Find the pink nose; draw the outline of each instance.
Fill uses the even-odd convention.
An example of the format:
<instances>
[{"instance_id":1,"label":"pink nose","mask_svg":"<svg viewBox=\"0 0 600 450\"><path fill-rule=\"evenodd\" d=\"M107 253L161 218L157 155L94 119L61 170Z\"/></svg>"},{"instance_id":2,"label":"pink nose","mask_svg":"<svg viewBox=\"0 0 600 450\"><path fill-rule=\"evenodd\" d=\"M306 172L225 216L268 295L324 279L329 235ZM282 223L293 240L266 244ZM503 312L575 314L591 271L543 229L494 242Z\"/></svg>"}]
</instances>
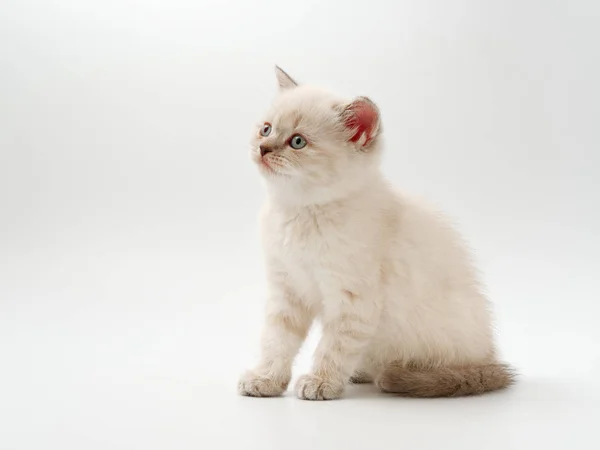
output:
<instances>
[{"instance_id":1,"label":"pink nose","mask_svg":"<svg viewBox=\"0 0 600 450\"><path fill-rule=\"evenodd\" d=\"M261 157L273 151L273 148L267 146L263 144L259 145Z\"/></svg>"}]
</instances>

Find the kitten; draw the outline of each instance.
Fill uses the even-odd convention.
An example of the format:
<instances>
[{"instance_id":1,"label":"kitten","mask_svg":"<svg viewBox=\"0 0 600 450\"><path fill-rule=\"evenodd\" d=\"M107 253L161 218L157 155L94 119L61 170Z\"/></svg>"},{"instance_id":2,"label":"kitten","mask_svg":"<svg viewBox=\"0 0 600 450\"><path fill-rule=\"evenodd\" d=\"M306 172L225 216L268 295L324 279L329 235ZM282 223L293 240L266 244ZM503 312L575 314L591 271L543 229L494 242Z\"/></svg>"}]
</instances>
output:
<instances>
[{"instance_id":1,"label":"kitten","mask_svg":"<svg viewBox=\"0 0 600 450\"><path fill-rule=\"evenodd\" d=\"M259 397L279 396L290 383L292 363L315 318L321 320L323 328L311 372L300 377L295 388L297 397L314 401L339 398L348 382L362 383L373 382L381 391L417 397L438 397L472 395L505 388L513 382L513 370L497 361L489 309L465 245L443 217L391 189L380 172L381 140L380 112L375 104L363 96L349 102L314 87L299 85L279 67L276 71L280 92L253 139L251 156L265 179L269 197L260 219L269 286L265 324L259 365L241 377L238 387L240 394Z\"/></svg>"}]
</instances>

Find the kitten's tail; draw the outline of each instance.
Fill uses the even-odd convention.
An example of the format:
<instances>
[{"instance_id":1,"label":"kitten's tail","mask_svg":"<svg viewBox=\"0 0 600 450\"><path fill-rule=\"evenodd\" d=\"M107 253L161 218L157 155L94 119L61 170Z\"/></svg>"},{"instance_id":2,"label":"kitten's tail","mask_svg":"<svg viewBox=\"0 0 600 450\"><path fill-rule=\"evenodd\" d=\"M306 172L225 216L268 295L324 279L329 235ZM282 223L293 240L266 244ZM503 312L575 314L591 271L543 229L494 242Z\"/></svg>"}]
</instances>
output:
<instances>
[{"instance_id":1,"label":"kitten's tail","mask_svg":"<svg viewBox=\"0 0 600 450\"><path fill-rule=\"evenodd\" d=\"M514 370L507 365L498 363L491 364L435 368L416 368L408 367L398 364L391 364L386 368L377 381L378 387L384 392L400 394L404 396L415 397L455 397L482 394L486 392L507 388L514 383L516 375Z\"/></svg>"}]
</instances>

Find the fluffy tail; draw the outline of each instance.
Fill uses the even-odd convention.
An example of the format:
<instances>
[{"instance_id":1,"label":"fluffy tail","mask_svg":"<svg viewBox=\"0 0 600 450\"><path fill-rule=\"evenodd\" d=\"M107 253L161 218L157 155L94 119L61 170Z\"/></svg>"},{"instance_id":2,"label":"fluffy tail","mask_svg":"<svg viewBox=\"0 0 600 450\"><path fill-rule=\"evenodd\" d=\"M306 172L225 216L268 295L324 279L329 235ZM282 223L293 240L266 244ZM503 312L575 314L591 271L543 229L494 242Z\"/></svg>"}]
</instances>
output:
<instances>
[{"instance_id":1,"label":"fluffy tail","mask_svg":"<svg viewBox=\"0 0 600 450\"><path fill-rule=\"evenodd\" d=\"M405 367L399 364L392 364L386 368L377 381L377 385L383 392L394 393L412 397L455 397L482 394L486 392L503 389L514 383L515 379L515 372L507 365L496 363L484 365L438 368L419 368Z\"/></svg>"}]
</instances>

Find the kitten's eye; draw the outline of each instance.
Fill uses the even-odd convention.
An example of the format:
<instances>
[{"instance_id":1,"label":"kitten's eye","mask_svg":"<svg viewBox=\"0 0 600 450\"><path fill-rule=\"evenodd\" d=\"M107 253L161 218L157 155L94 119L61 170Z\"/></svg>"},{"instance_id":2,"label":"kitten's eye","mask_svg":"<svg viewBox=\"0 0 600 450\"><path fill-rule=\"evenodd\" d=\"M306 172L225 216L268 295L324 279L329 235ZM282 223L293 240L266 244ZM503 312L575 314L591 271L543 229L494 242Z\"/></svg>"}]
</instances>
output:
<instances>
[{"instance_id":1,"label":"kitten's eye","mask_svg":"<svg viewBox=\"0 0 600 450\"><path fill-rule=\"evenodd\" d=\"M261 129L260 132L261 135L266 137L267 135L268 137L271 132L272 128L270 124L269 123L265 123Z\"/></svg>"},{"instance_id":2,"label":"kitten's eye","mask_svg":"<svg viewBox=\"0 0 600 450\"><path fill-rule=\"evenodd\" d=\"M304 148L307 144L305 138L300 135L294 135L290 140L290 146L295 149L300 149Z\"/></svg>"}]
</instances>

